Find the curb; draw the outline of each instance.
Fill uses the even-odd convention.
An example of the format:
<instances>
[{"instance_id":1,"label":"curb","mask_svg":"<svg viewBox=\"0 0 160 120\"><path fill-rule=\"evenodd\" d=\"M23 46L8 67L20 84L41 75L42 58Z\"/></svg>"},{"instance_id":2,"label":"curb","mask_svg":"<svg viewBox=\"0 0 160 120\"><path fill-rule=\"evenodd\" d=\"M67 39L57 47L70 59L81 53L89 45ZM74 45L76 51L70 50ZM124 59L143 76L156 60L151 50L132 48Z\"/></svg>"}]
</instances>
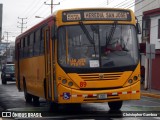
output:
<instances>
[{"instance_id":1,"label":"curb","mask_svg":"<svg viewBox=\"0 0 160 120\"><path fill-rule=\"evenodd\" d=\"M160 99L160 94L156 94L150 93L141 92L141 95L144 96L156 98Z\"/></svg>"}]
</instances>

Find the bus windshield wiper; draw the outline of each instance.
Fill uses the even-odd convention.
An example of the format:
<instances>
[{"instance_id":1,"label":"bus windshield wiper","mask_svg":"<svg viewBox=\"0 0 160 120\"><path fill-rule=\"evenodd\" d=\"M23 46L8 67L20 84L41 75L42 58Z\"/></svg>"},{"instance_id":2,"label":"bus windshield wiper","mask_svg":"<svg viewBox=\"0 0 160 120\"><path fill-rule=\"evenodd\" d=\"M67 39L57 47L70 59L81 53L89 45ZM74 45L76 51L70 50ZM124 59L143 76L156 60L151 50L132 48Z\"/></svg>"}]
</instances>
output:
<instances>
[{"instance_id":1,"label":"bus windshield wiper","mask_svg":"<svg viewBox=\"0 0 160 120\"><path fill-rule=\"evenodd\" d=\"M81 20L79 23L81 28L88 39L91 44L92 44L94 48L94 53L96 58L96 48L94 40L94 38L92 38L89 32L86 27Z\"/></svg>"},{"instance_id":2,"label":"bus windshield wiper","mask_svg":"<svg viewBox=\"0 0 160 120\"><path fill-rule=\"evenodd\" d=\"M118 21L115 21L112 26L109 33L109 35L108 37L106 33L106 48L112 39L116 28L117 22Z\"/></svg>"},{"instance_id":3,"label":"bus windshield wiper","mask_svg":"<svg viewBox=\"0 0 160 120\"><path fill-rule=\"evenodd\" d=\"M83 23L82 21L79 22L81 29L82 27L82 29L84 33L88 39L90 43L94 45L95 44L94 41L89 33L87 29Z\"/></svg>"}]
</instances>

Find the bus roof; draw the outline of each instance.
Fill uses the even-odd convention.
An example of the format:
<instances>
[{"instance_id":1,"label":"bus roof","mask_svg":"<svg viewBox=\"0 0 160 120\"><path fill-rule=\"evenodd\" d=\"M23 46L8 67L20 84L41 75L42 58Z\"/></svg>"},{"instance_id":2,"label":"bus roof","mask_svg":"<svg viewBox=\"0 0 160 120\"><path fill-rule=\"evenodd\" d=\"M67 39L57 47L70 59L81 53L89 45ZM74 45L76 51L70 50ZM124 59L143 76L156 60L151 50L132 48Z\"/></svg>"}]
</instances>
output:
<instances>
[{"instance_id":1,"label":"bus roof","mask_svg":"<svg viewBox=\"0 0 160 120\"><path fill-rule=\"evenodd\" d=\"M131 13L132 15L133 13L134 12L130 9L116 8L73 8L71 9L66 9L58 10L56 11L45 19L35 25L23 33L19 35L16 39L16 42L20 41L19 40L19 38L23 37L21 36L26 36L28 34L32 31L38 29L39 27L44 25L48 22L54 20L54 16L56 16L58 14L62 14L62 12L73 11L81 11L90 10L91 11L98 10L96 11L101 10L116 11L127 11Z\"/></svg>"},{"instance_id":2,"label":"bus roof","mask_svg":"<svg viewBox=\"0 0 160 120\"><path fill-rule=\"evenodd\" d=\"M33 30L35 30L39 28L39 27L44 25L48 22L54 19L53 15L50 15L50 16L46 18L32 27L18 36L17 36L16 40L17 40L23 36L27 35L29 33Z\"/></svg>"}]
</instances>

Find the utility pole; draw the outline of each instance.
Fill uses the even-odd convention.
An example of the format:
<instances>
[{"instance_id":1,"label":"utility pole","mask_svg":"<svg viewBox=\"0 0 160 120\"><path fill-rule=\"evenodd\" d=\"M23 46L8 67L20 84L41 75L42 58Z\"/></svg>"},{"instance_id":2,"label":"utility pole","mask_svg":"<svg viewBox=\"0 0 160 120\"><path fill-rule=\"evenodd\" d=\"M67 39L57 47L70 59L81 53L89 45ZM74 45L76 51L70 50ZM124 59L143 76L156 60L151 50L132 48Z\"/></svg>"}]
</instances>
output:
<instances>
[{"instance_id":1,"label":"utility pole","mask_svg":"<svg viewBox=\"0 0 160 120\"><path fill-rule=\"evenodd\" d=\"M9 38L8 40L9 34L11 32L4 31L6 32L3 32L7 34L7 38L6 49L6 63L7 61L8 51L8 47L7 49L9 42Z\"/></svg>"},{"instance_id":2,"label":"utility pole","mask_svg":"<svg viewBox=\"0 0 160 120\"><path fill-rule=\"evenodd\" d=\"M9 34L10 32L5 31L4 33L8 34L7 35L7 44L9 40L9 38L8 40Z\"/></svg>"},{"instance_id":3,"label":"utility pole","mask_svg":"<svg viewBox=\"0 0 160 120\"><path fill-rule=\"evenodd\" d=\"M51 4L46 4L48 3L44 2L45 5L50 5L51 7L51 15L53 12L53 5L60 5L60 1L58 4L53 4L53 0L51 0Z\"/></svg>"},{"instance_id":4,"label":"utility pole","mask_svg":"<svg viewBox=\"0 0 160 120\"><path fill-rule=\"evenodd\" d=\"M23 26L25 25L23 24L27 24L27 22L24 23L24 19L28 19L26 18L22 18L18 17L19 20L20 18L22 22L17 22L22 25L20 26L16 26L19 28L21 28L21 34L23 32L23 28L28 28Z\"/></svg>"}]
</instances>

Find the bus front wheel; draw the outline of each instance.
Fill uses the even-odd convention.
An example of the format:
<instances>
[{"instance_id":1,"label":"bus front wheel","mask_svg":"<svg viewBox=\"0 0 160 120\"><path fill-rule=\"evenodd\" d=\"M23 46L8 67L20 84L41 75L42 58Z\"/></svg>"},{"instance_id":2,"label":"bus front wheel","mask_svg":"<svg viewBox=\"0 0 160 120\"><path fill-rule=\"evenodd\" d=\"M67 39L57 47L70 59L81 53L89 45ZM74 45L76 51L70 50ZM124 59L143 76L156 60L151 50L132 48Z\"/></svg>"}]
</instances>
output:
<instances>
[{"instance_id":1,"label":"bus front wheel","mask_svg":"<svg viewBox=\"0 0 160 120\"><path fill-rule=\"evenodd\" d=\"M49 111L52 112L57 112L59 109L59 104L54 102L50 102L50 107Z\"/></svg>"},{"instance_id":2,"label":"bus front wheel","mask_svg":"<svg viewBox=\"0 0 160 120\"><path fill-rule=\"evenodd\" d=\"M121 109L123 102L124 101L116 101L112 102L108 102L108 107L109 105L110 110L112 110L116 111Z\"/></svg>"}]
</instances>

